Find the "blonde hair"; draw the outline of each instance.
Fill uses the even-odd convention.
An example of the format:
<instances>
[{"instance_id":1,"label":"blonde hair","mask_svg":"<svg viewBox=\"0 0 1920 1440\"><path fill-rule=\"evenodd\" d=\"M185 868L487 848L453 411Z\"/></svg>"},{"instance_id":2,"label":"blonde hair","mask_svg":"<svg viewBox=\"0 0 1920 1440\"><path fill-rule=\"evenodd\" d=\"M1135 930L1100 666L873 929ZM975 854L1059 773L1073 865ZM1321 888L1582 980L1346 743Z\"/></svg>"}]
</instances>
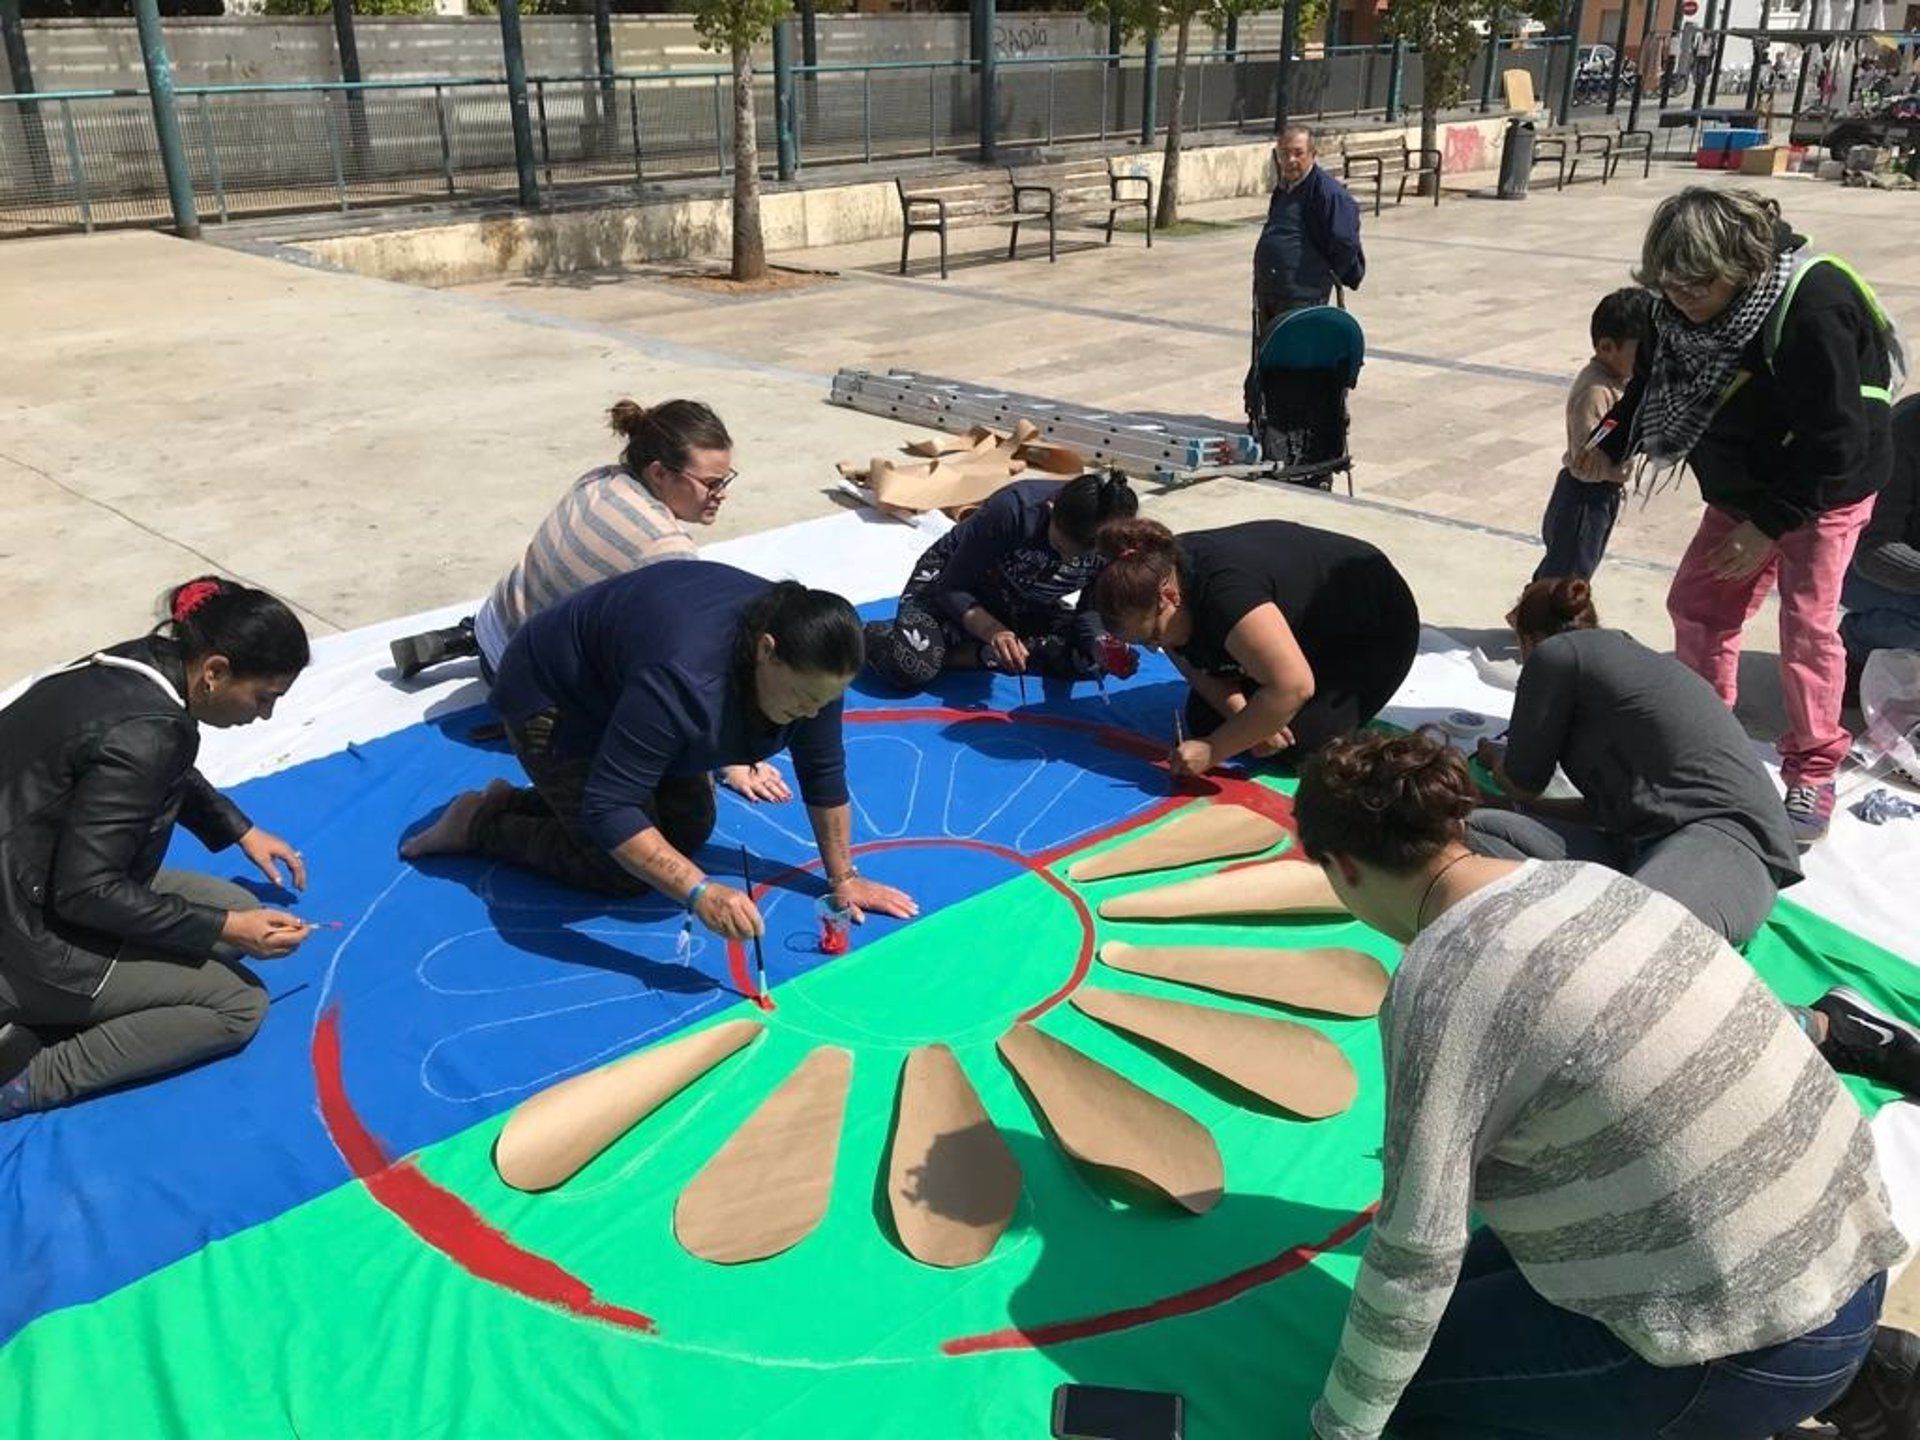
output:
<instances>
[{"instance_id":1,"label":"blonde hair","mask_svg":"<svg viewBox=\"0 0 1920 1440\"><path fill-rule=\"evenodd\" d=\"M1776 234L1780 213L1777 203L1753 190L1741 188L1715 189L1691 185L1661 202L1649 224L1634 279L1655 291L1667 283L1700 284L1723 278L1742 290L1762 280L1774 268L1779 250Z\"/></svg>"}]
</instances>

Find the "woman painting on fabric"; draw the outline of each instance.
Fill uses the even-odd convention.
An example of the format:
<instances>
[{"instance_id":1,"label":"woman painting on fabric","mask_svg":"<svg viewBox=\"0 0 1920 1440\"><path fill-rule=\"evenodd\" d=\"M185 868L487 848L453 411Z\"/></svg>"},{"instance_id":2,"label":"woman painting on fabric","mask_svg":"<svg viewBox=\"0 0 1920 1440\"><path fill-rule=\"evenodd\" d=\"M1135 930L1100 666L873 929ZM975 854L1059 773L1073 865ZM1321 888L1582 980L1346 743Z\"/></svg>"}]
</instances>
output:
<instances>
[{"instance_id":1,"label":"woman painting on fabric","mask_svg":"<svg viewBox=\"0 0 1920 1440\"><path fill-rule=\"evenodd\" d=\"M1196 776L1243 753L1295 761L1374 717L1406 679L1419 644L1419 618L1412 592L1386 556L1361 540L1284 521L1260 521L1176 536L1156 522L1136 519L1103 526L1098 543L1108 562L1095 583L1095 599L1106 626L1121 640L1165 651L1192 689L1185 711L1185 733L1168 760L1175 775Z\"/></svg>"},{"instance_id":2,"label":"woman painting on fabric","mask_svg":"<svg viewBox=\"0 0 1920 1440\"><path fill-rule=\"evenodd\" d=\"M1780 591L1780 646L1786 725L1779 742L1788 813L1802 846L1824 838L1833 808L1835 775L1851 744L1840 718L1846 658L1836 630L1840 589L1856 544L1892 466L1889 410L1898 340L1872 292L1843 262L1809 253L1805 240L1782 223L1775 203L1749 190L1689 187L1661 203L1646 234L1637 279L1665 297L1655 310L1654 343L1644 348L1628 447L1658 466L1691 465L1708 507L1670 588L1677 658L1708 680L1729 708L1736 701L1741 630L1777 581Z\"/></svg>"},{"instance_id":3,"label":"woman painting on fabric","mask_svg":"<svg viewBox=\"0 0 1920 1440\"><path fill-rule=\"evenodd\" d=\"M258 1029L268 1005L260 983L232 962L240 955L269 960L290 954L312 933L304 920L261 904L252 893L226 880L160 869L176 821L214 851L236 844L269 881L304 888L307 873L298 851L255 825L195 769L201 724L230 728L267 718L310 658L301 623L282 602L256 589L208 576L182 585L168 597L166 622L145 638L114 646L36 681L0 713L0 1120L71 1103L104 1089L176 1070L243 1047Z\"/></svg>"},{"instance_id":4,"label":"woman painting on fabric","mask_svg":"<svg viewBox=\"0 0 1920 1440\"><path fill-rule=\"evenodd\" d=\"M860 876L852 863L850 803L841 730L842 696L864 661L860 621L844 598L789 582L771 582L724 565L692 560L642 569L588 588L533 616L506 649L491 697L533 789L516 788L502 781L455 798L431 825L402 844L403 857L469 852L509 862L566 884L617 895L660 891L725 939L763 934L763 918L746 892L708 878L690 855L707 841L717 820L712 772L789 751L833 897L861 920L864 910L906 919L917 912L909 895Z\"/></svg>"}]
</instances>

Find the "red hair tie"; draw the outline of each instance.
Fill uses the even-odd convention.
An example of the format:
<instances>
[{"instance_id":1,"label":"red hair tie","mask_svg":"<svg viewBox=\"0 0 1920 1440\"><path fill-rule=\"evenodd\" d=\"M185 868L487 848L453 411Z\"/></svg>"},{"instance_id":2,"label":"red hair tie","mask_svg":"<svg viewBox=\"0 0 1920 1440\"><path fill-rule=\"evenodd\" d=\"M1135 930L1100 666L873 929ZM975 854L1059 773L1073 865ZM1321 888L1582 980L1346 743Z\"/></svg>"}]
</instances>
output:
<instances>
[{"instance_id":1,"label":"red hair tie","mask_svg":"<svg viewBox=\"0 0 1920 1440\"><path fill-rule=\"evenodd\" d=\"M220 592L221 585L217 580L197 580L182 586L174 597L172 605L172 619L176 622L184 622L199 608Z\"/></svg>"},{"instance_id":2,"label":"red hair tie","mask_svg":"<svg viewBox=\"0 0 1920 1440\"><path fill-rule=\"evenodd\" d=\"M1130 546L1119 551L1115 557L1116 560L1124 560L1132 558L1139 554L1139 546Z\"/></svg>"}]
</instances>

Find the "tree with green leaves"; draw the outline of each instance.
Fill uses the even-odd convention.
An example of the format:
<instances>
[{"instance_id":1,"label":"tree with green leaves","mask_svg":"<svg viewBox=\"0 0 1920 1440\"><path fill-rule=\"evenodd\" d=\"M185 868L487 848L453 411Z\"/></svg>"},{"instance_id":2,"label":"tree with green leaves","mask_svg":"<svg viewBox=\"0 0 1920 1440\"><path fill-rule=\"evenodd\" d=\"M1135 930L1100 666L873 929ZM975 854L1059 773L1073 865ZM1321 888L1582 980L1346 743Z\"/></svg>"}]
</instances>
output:
<instances>
[{"instance_id":1,"label":"tree with green leaves","mask_svg":"<svg viewBox=\"0 0 1920 1440\"><path fill-rule=\"evenodd\" d=\"M1531 18L1554 23L1561 14L1562 0L1391 0L1383 25L1387 35L1419 50L1422 60L1421 147L1436 150L1439 112L1459 105L1468 92L1471 64L1491 35ZM1440 177L1422 176L1420 194L1431 195Z\"/></svg>"},{"instance_id":2,"label":"tree with green leaves","mask_svg":"<svg viewBox=\"0 0 1920 1440\"><path fill-rule=\"evenodd\" d=\"M738 282L763 279L768 268L761 220L752 47L769 37L774 26L791 13L790 0L695 0L694 25L705 49L729 52L733 79L733 123L732 278Z\"/></svg>"}]
</instances>

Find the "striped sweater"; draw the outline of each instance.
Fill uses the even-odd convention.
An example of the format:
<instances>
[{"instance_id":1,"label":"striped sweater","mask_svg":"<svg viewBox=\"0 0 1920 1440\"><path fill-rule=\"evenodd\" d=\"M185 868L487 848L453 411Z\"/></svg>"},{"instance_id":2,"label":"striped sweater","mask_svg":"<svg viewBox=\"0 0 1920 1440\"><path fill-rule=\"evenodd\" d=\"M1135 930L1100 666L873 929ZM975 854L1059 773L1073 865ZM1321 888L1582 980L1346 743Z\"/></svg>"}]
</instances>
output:
<instances>
[{"instance_id":1,"label":"striped sweater","mask_svg":"<svg viewBox=\"0 0 1920 1440\"><path fill-rule=\"evenodd\" d=\"M497 669L506 645L531 616L585 587L663 559L695 557L696 542L676 517L622 464L594 469L577 480L541 524L518 564L496 585L475 620L476 636L491 665Z\"/></svg>"},{"instance_id":2,"label":"striped sweater","mask_svg":"<svg viewBox=\"0 0 1920 1440\"><path fill-rule=\"evenodd\" d=\"M1691 1365L1791 1339L1823 1325L1866 1280L1902 1257L1864 1116L1786 1010L1737 954L1674 902L1603 866L1531 862L1449 908L1407 948L1381 1017L1387 1091L1383 1197L1334 1365L1312 1421L1321 1440L1369 1440L1382 1434L1401 1393L1419 1367L1452 1292L1476 1208L1543 1298L1600 1322L1651 1364Z\"/></svg>"}]
</instances>

